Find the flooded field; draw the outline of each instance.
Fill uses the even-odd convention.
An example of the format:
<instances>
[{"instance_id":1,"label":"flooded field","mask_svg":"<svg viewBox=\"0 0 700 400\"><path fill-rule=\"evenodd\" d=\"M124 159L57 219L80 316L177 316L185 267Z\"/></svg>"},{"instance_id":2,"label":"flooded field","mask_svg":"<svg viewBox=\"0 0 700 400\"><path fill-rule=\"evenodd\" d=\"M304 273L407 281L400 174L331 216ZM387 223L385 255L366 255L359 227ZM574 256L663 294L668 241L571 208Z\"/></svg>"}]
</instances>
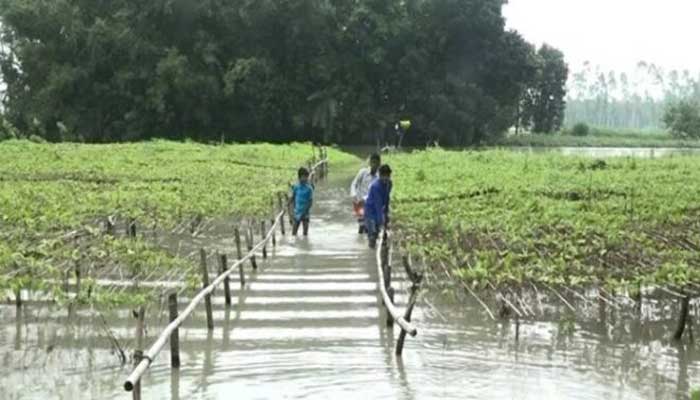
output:
<instances>
[{"instance_id":1,"label":"flooded field","mask_svg":"<svg viewBox=\"0 0 700 400\"><path fill-rule=\"evenodd\" d=\"M388 329L377 294L375 258L359 235L348 205L346 190L349 179L336 179L320 186L309 238L286 238L279 240L273 257L251 276L247 288L234 290L233 307L227 310L220 290L214 298L215 330L207 331L202 306L180 331L182 369L171 370L167 350L157 358L142 382L145 399L316 399L339 398L408 399L687 399L692 388L700 387L700 353L696 347L672 344L665 333L672 331L675 321L606 324L586 323L562 328L561 323L522 321L516 342L514 324L487 319L477 303L450 300L434 292L425 293L413 317L420 331L416 338L408 338L402 359L395 358L392 347L400 329ZM122 366L115 350L115 339L129 356L134 345L135 320L127 308L107 311L76 310L72 312L49 305L28 304L20 312L12 305L0 306L0 399L124 399L132 397L122 387L131 366ZM167 304L153 304L147 311L147 344L151 344L167 321ZM398 304L406 302L405 288L397 275Z\"/></svg>"}]
</instances>

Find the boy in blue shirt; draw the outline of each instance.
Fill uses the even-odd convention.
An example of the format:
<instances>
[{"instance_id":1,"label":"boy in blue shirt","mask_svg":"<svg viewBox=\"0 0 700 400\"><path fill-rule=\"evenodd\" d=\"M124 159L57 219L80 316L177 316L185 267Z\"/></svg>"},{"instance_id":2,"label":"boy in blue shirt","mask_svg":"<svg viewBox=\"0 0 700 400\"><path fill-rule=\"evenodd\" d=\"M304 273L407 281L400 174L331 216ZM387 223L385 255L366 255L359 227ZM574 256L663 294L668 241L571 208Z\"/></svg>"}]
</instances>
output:
<instances>
[{"instance_id":1,"label":"boy in blue shirt","mask_svg":"<svg viewBox=\"0 0 700 400\"><path fill-rule=\"evenodd\" d=\"M299 225L303 223L303 232L304 236L308 236L309 220L309 214L313 201L313 194L314 188L309 182L309 171L303 167L298 170L298 177L299 181L292 188L292 197L291 201L294 205L294 220L292 233L295 237L298 231Z\"/></svg>"},{"instance_id":2,"label":"boy in blue shirt","mask_svg":"<svg viewBox=\"0 0 700 400\"><path fill-rule=\"evenodd\" d=\"M392 171L389 165L382 165L379 169L379 177L370 184L369 191L365 204L364 214L369 243L369 248L375 248L377 239L382 226L388 226L389 218L389 211L390 195L392 187L391 176Z\"/></svg>"}]
</instances>

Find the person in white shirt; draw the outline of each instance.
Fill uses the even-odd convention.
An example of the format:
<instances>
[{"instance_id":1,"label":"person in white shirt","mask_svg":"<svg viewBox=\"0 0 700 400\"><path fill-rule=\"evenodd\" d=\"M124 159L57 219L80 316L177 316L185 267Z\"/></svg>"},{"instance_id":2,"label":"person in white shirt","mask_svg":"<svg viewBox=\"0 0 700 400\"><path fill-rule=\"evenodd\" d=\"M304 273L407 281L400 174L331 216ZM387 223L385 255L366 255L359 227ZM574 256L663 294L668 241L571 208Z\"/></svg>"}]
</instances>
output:
<instances>
[{"instance_id":1,"label":"person in white shirt","mask_svg":"<svg viewBox=\"0 0 700 400\"><path fill-rule=\"evenodd\" d=\"M359 228L358 230L360 234L365 233L364 212L364 204L367 198L369 191L369 187L373 180L378 179L378 170L381 163L381 158L379 154L375 153L370 156L369 163L369 167L362 168L352 182L350 189L350 193L353 203L354 212L358 220Z\"/></svg>"}]
</instances>

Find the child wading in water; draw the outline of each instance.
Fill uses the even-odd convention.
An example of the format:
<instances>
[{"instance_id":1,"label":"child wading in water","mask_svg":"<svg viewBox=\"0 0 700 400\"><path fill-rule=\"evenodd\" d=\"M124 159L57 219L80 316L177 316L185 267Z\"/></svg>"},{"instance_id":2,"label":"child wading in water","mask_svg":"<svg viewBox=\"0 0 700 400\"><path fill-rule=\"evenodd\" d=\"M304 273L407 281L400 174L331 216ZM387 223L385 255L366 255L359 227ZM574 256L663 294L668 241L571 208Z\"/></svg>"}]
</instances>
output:
<instances>
[{"instance_id":1,"label":"child wading in water","mask_svg":"<svg viewBox=\"0 0 700 400\"><path fill-rule=\"evenodd\" d=\"M298 231L299 225L303 223L303 232L304 236L308 236L309 220L309 214L313 201L313 194L314 188L309 182L309 177L310 173L307 169L302 167L298 171L298 177L299 181L292 188L292 197L291 201L294 205L294 217L292 234L296 236Z\"/></svg>"},{"instance_id":2,"label":"child wading in water","mask_svg":"<svg viewBox=\"0 0 700 400\"><path fill-rule=\"evenodd\" d=\"M368 195L365 204L364 215L370 248L375 248L377 239L382 226L388 228L389 218L389 211L390 195L392 187L391 176L392 171L389 165L382 165L379 169L379 178L374 180L370 185Z\"/></svg>"}]
</instances>

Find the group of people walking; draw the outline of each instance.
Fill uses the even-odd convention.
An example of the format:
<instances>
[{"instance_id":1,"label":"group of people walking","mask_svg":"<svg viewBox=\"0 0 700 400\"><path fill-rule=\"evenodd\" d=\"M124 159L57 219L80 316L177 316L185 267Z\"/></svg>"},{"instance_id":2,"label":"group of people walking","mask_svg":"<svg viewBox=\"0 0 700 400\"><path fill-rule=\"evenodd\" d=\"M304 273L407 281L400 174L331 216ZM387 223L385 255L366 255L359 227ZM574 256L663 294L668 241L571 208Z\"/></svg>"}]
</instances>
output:
<instances>
[{"instance_id":1,"label":"group of people walking","mask_svg":"<svg viewBox=\"0 0 700 400\"><path fill-rule=\"evenodd\" d=\"M381 155L374 153L369 160L369 167L362 168L353 180L350 189L354 212L358 220L359 234L367 234L369 247L375 249L377 239L382 228L388 229L389 221L390 199L392 187L391 175L392 171L389 165L381 165ZM303 227L304 236L308 235L309 223L309 216L313 201L314 185L309 181L310 171L305 168L300 168L298 172L298 181L292 188L292 197L291 202L294 206L293 225L292 235L297 235L299 227Z\"/></svg>"},{"instance_id":2,"label":"group of people walking","mask_svg":"<svg viewBox=\"0 0 700 400\"><path fill-rule=\"evenodd\" d=\"M370 248L374 248L381 228L388 228L389 221L390 199L392 186L391 177L392 170L389 165L382 165L380 155L375 153L370 158L370 166L360 170L351 185L350 192L352 198L354 210L358 220L360 234L367 233Z\"/></svg>"}]
</instances>

